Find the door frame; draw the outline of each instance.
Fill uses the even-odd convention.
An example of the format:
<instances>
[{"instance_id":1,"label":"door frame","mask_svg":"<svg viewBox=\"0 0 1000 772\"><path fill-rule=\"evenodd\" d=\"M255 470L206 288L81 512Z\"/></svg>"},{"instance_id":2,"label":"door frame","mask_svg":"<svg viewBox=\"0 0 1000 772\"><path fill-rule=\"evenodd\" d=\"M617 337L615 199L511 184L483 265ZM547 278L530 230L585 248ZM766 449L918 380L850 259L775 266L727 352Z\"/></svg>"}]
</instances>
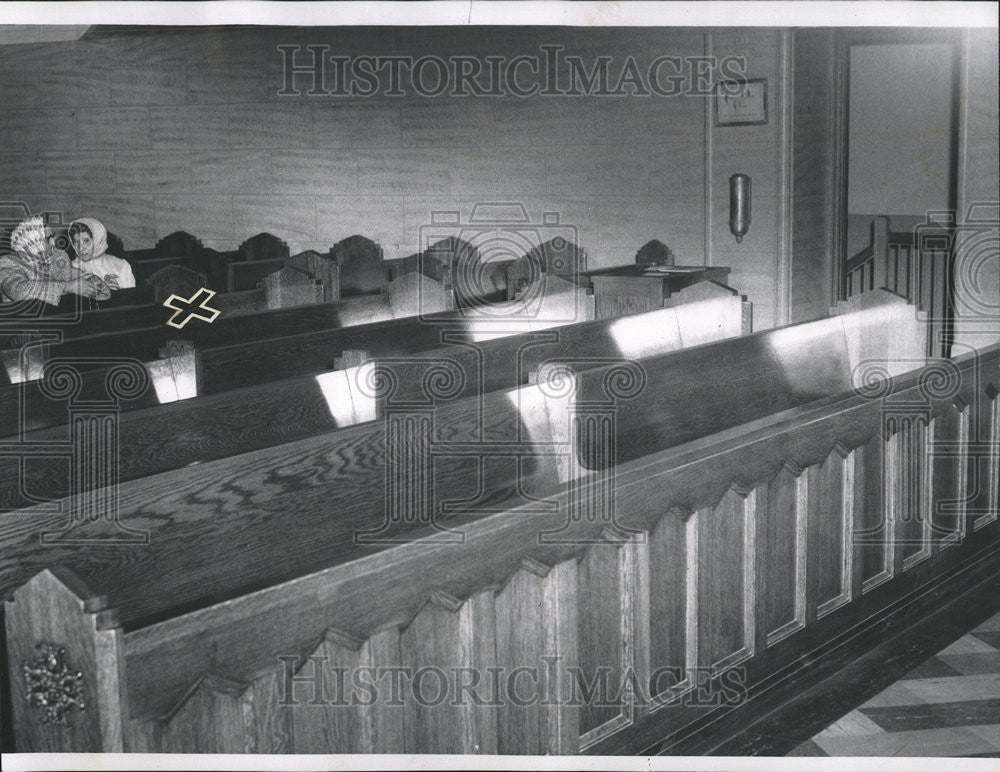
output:
<instances>
[{"instance_id":1,"label":"door frame","mask_svg":"<svg viewBox=\"0 0 1000 772\"><path fill-rule=\"evenodd\" d=\"M845 298L844 264L852 255L847 254L848 180L849 147L850 49L855 45L889 44L944 43L951 47L951 120L949 146L949 180L947 210L957 212L961 81L961 62L965 41L960 28L934 29L912 28L836 29L834 42L835 62L834 66L833 165L834 207L833 218L832 269L830 292L831 306ZM950 296L947 305L950 311L952 305Z\"/></svg>"}]
</instances>

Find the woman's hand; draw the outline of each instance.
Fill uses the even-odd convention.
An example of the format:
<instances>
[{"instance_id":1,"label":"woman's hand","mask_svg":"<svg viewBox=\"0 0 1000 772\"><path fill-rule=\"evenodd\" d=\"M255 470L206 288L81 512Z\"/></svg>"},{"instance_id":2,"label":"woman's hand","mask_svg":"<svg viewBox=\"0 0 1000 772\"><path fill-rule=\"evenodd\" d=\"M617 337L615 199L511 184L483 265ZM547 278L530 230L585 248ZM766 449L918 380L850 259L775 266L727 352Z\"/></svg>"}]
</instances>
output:
<instances>
[{"instance_id":1,"label":"woman's hand","mask_svg":"<svg viewBox=\"0 0 1000 772\"><path fill-rule=\"evenodd\" d=\"M116 274L106 274L103 279L106 285L112 290L119 290L120 288L118 278Z\"/></svg>"},{"instance_id":2,"label":"woman's hand","mask_svg":"<svg viewBox=\"0 0 1000 772\"><path fill-rule=\"evenodd\" d=\"M65 282L65 288L64 292L71 292L89 298L93 298L100 294L103 288L103 284L100 278L93 274L86 274L82 276Z\"/></svg>"}]
</instances>

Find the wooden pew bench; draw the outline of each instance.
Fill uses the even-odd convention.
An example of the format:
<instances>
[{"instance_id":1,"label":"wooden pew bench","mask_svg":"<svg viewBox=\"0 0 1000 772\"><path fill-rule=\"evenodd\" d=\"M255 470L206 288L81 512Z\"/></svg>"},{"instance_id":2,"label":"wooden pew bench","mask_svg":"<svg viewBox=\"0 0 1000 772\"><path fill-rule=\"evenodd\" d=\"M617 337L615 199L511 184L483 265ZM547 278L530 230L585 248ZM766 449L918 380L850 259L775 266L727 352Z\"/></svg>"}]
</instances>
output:
<instances>
[{"instance_id":1,"label":"wooden pew bench","mask_svg":"<svg viewBox=\"0 0 1000 772\"><path fill-rule=\"evenodd\" d=\"M158 382L140 392L135 388L118 406L119 481L321 434L364 419L361 413L344 410L347 404L375 404L374 391L361 387L366 376L341 362L343 351L357 351L362 358L390 371L398 386L394 399L424 399L427 369L439 365L436 378L457 379L459 386L451 400L524 385L541 363L570 350L577 368L599 367L606 361L665 353L734 330L718 326L711 310L695 304L681 309L665 309L615 320L588 322L478 341L476 331L447 318L438 326L412 320L285 338L261 344L261 351L245 345L202 351L198 367L203 391L216 393L168 404L157 404L165 388ZM21 442L46 446L67 442L67 400L51 398L46 382L22 384L7 393L13 406L3 427L13 438L22 419L28 430ZM67 495L66 459L39 457L39 450L31 460L0 459L0 467L10 471L6 485L0 485L0 510L27 506L22 490L42 500ZM105 399L109 369L82 372L80 402ZM736 306L722 312L738 319ZM275 382L278 373L294 376ZM234 388L243 381L257 384Z\"/></svg>"},{"instance_id":2,"label":"wooden pew bench","mask_svg":"<svg viewBox=\"0 0 1000 772\"><path fill-rule=\"evenodd\" d=\"M547 330L545 321L513 320L504 325L502 318L471 321L455 313L429 315L422 320L403 318L379 323L295 333L301 326L324 321L318 307L290 312L274 312L280 316L247 317L243 325L223 327L211 337L197 338L197 393L207 395L296 376L333 370L343 351L366 351L370 357L398 356L439 349L443 344L442 334L449 336L447 345L480 344L496 336L515 334L522 329ZM629 321L581 328L577 347L593 338L600 351L612 346L634 358L644 351L632 344L650 340L651 350L669 350L736 335L742 331L739 298L726 297L694 302L657 312L662 322L648 324L644 315L636 315ZM89 338L52 348L51 359L83 356L73 364L82 374L84 394L95 399L107 398L102 392L112 362L129 351L137 363L147 363L161 356L170 335L157 331L145 336L149 340L130 341L129 336ZM0 437L64 423L65 406L48 398L45 385L36 382L0 388ZM122 410L153 406L166 399L153 390L122 400ZM503 371L507 366L505 349L488 348L501 359L492 361L490 367ZM276 338L266 339L258 336L278 325ZM576 336L568 331L572 325L558 325L559 335ZM152 354L146 347L154 339L162 344ZM168 370L167 363L161 362L146 369ZM177 330L175 338L189 338L185 330ZM113 343L127 347L115 356Z\"/></svg>"},{"instance_id":3,"label":"wooden pew bench","mask_svg":"<svg viewBox=\"0 0 1000 772\"><path fill-rule=\"evenodd\" d=\"M549 361L534 385L399 414L409 441L387 445L389 417L304 440L120 484L121 521L78 525L74 537L113 535L120 524L149 532L142 544L38 545L38 531L59 531L65 518L51 513L4 525L1 542L15 560L3 573L13 689L24 689L20 663L33 661L39 640L64 645L70 666L84 673L90 710L71 714L72 730L44 726L22 697L14 700L19 750L246 752L652 753L670 750L730 708L797 668L804 650L815 660L858 630L895 614L902 601L997 547L1000 346L924 369L905 368L896 333L851 315L704 346L725 361L739 345L770 353L772 367L788 376L757 390L774 395L773 411L738 378L705 381L735 408L691 441L670 442L671 432L698 389L689 381L672 412L663 407L686 351L584 369ZM456 673L503 678L497 703L456 698ZM634 453L610 454L606 440L641 432L664 440ZM448 700L417 699L411 681L440 669ZM822 347L832 359L830 391L822 394L806 367ZM378 684L377 700L338 701L337 674L346 672L350 694L364 695L364 671ZM486 457L520 465L517 475L481 478ZM433 511L450 499L454 513L435 522L414 505L428 490ZM897 359L890 379L872 378L863 365ZM408 679L398 699L390 699L389 671ZM422 453L436 453L430 480L420 475ZM388 471L401 462L410 472L400 488ZM588 685L601 692L601 702L581 694ZM546 447L561 443L569 450L552 456Z\"/></svg>"}]
</instances>

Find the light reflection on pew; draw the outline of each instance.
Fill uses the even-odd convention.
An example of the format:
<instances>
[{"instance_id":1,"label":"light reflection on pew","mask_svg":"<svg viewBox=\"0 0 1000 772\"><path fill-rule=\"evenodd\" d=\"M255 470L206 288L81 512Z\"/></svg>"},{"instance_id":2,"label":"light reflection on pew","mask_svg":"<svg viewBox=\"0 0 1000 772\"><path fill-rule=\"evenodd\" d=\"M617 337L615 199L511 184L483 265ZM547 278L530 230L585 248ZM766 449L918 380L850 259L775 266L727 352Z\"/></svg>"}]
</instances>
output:
<instances>
[{"instance_id":1,"label":"light reflection on pew","mask_svg":"<svg viewBox=\"0 0 1000 772\"><path fill-rule=\"evenodd\" d=\"M154 388L143 395L120 401L121 480L158 471L318 434L371 415L372 393L358 388L364 379L331 371L314 375L317 362L342 367L343 356L334 357L322 334L315 334L317 359L313 360L295 338L274 340L274 356L296 363L289 374L304 373L300 376L272 383L278 365L261 359L261 350L242 346L207 351L192 357L189 350L173 349L174 357L147 365ZM473 344L464 322L443 318L440 325L392 323L375 334L371 329L353 328L337 331L342 353L351 345L366 345L365 358L390 363L403 390L416 400L422 398L421 373L434 360L444 360L460 371L464 384L461 396L484 394L526 383L530 373L557 350L573 350L580 359L617 357L622 354L610 329L614 321L589 322L519 335L508 335ZM24 441L54 441L64 434L66 402L52 400L34 383L12 395L28 407L24 425L30 430ZM263 383L234 390L217 386L227 380L214 377L212 367L218 353L230 362L249 357L256 351L253 371ZM32 459L20 472L23 487L42 499L60 491L57 462ZM669 351L683 340L659 338L658 329L676 326L676 308L641 314L649 354ZM105 371L83 372L80 400L104 398ZM189 392L193 380L221 392L149 410L158 401L169 402ZM24 506L12 485L0 486L0 508ZM16 432L18 416L16 410L7 418L8 433ZM738 330L712 326L708 334L729 335ZM367 407L356 413L345 409L345 399ZM684 331L700 337L706 333Z\"/></svg>"},{"instance_id":2,"label":"light reflection on pew","mask_svg":"<svg viewBox=\"0 0 1000 772\"><path fill-rule=\"evenodd\" d=\"M523 488L491 491L497 515L447 522L462 527L466 542L456 545L419 522L393 534L408 540L380 550L342 543L359 530L371 530L381 521L377 481L380 436L369 423L338 430L316 442L291 444L121 486L132 520L157 529L148 548L132 551L129 560L24 549L14 602L7 608L12 661L19 661L39 634L74 635L73 664L91 674L99 666L88 645L99 640L120 677L94 713L75 716L90 728L74 736L39 733L19 705L19 736L29 749L348 752L395 751L551 753L667 751L688 730L726 712L726 706L681 699L733 672L730 684L749 690L777 679L808 650L817 662L860 624L887 618L907 599L995 547L1000 416L998 346L952 363L943 384L932 368L869 381L858 368L894 342L863 328L852 343L850 317L775 331L771 366L796 374L780 382L757 382L758 393L790 395L769 410L761 398L740 406L741 388L715 380L734 406L689 442L648 447L640 456L615 459L614 486L620 522L634 537L605 537L607 522L568 517L571 495L596 495L607 478L581 447L573 485L563 487L543 458L518 479L538 485L526 499ZM308 680L333 688L331 666L511 670L556 662L542 677L560 698L494 708L469 701L429 708L403 693L403 706L309 704ZM566 405L543 406L545 377L538 383L489 399L485 423L470 420L480 407L468 398L441 412L433 440L460 449L475 425L482 441L512 441L525 424L531 437L558 436ZM840 340L835 387L823 395L801 377L820 351L816 330L828 344ZM650 387L664 393L686 351L640 361ZM927 459L927 443L955 441L966 455L931 458L930 487L912 488L905 479ZM447 468L436 478L449 498L477 487L475 470L440 458ZM613 699L601 704L569 700L580 672L588 683L604 669ZM678 419L657 400L632 422L655 435ZM62 604L67 627L48 628L32 610L41 600ZM894 406L920 402L926 424L885 421ZM962 502L962 509L937 521L908 517L947 500ZM572 369L578 397L605 383L599 371ZM53 561L73 566L95 586L88 591L63 572L31 574ZM767 349L767 334L705 346L698 353L744 346ZM843 387L854 380L879 389L884 402ZM214 593L221 603L178 615L185 601L209 604ZM535 537L557 531L569 540L546 545ZM290 679L298 704L281 699Z\"/></svg>"}]
</instances>

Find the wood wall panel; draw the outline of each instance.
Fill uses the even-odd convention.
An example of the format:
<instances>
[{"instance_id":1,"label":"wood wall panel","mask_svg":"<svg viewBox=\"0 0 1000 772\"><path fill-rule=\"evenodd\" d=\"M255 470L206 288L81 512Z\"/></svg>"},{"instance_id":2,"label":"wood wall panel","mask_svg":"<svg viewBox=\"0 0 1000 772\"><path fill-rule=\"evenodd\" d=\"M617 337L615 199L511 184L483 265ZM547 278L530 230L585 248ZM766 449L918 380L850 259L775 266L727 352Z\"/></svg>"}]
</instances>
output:
<instances>
[{"instance_id":1,"label":"wood wall panel","mask_svg":"<svg viewBox=\"0 0 1000 772\"><path fill-rule=\"evenodd\" d=\"M471 699L455 699L455 669L465 676L474 671L484 673L496 666L495 619L493 590L475 594L464 602L442 594L433 595L401 635L401 662L411 680L411 687L405 695L404 744L406 753L446 753L497 754L497 708L492 705L478 705ZM443 689L447 697L441 699Z\"/></svg>"},{"instance_id":2,"label":"wood wall panel","mask_svg":"<svg viewBox=\"0 0 1000 772\"><path fill-rule=\"evenodd\" d=\"M284 673L276 669L259 676L252 681L248 692L251 729L246 745L245 753L280 754L291 753L293 749L292 738L292 719L290 707L282 704L284 684Z\"/></svg>"},{"instance_id":3,"label":"wood wall panel","mask_svg":"<svg viewBox=\"0 0 1000 772\"><path fill-rule=\"evenodd\" d=\"M865 444L854 451L858 456L855 468L855 500L858 507L855 512L855 532L857 583L863 593L891 577L893 533L892 511L888 504L888 485L884 484L883 473L891 463L887 456L887 442L881 434L877 434Z\"/></svg>"},{"instance_id":4,"label":"wood wall panel","mask_svg":"<svg viewBox=\"0 0 1000 772\"><path fill-rule=\"evenodd\" d=\"M81 109L77 111L78 146L81 150L94 149L150 148L150 115L147 107L129 107L127 108L99 108Z\"/></svg>"},{"instance_id":5,"label":"wood wall panel","mask_svg":"<svg viewBox=\"0 0 1000 772\"><path fill-rule=\"evenodd\" d=\"M114 153L108 150L90 151L80 154L69 151L56 150L42 154L49 193L84 193L93 192L98 186L94 185L95 180L112 178L115 173L115 164ZM108 228L114 233L114 226ZM60 145L51 145L57 149Z\"/></svg>"},{"instance_id":6,"label":"wood wall panel","mask_svg":"<svg viewBox=\"0 0 1000 772\"><path fill-rule=\"evenodd\" d=\"M716 506L698 511L695 515L697 526L697 549L693 552L689 546L688 559L697 561L697 666L715 671L727 668L753 655L755 627L757 492L730 489Z\"/></svg>"},{"instance_id":7,"label":"wood wall panel","mask_svg":"<svg viewBox=\"0 0 1000 772\"><path fill-rule=\"evenodd\" d=\"M77 118L70 108L54 108L27 110L19 110L7 108L4 112L8 131L8 147L13 150L35 150L40 149L70 151L77 147Z\"/></svg>"},{"instance_id":8,"label":"wood wall panel","mask_svg":"<svg viewBox=\"0 0 1000 772\"><path fill-rule=\"evenodd\" d=\"M42 56L41 87L46 103L71 106L76 105L102 106L110 103L109 65L97 52L88 50L86 44L77 41L67 46L63 42L51 48L48 56Z\"/></svg>"},{"instance_id":9,"label":"wood wall panel","mask_svg":"<svg viewBox=\"0 0 1000 772\"><path fill-rule=\"evenodd\" d=\"M245 103L230 105L229 121L230 129L229 143L235 148L274 148L285 147L306 148L312 145L313 128L312 121L312 105L296 103Z\"/></svg>"},{"instance_id":10,"label":"wood wall panel","mask_svg":"<svg viewBox=\"0 0 1000 772\"><path fill-rule=\"evenodd\" d=\"M986 442L985 446L979 445L977 469L985 471L985 478L979 478L981 482L977 490L976 505L971 528L975 531L996 521L1000 510L1000 396L992 385L987 390L990 399L983 399L980 404L978 428L979 434Z\"/></svg>"},{"instance_id":11,"label":"wood wall panel","mask_svg":"<svg viewBox=\"0 0 1000 772\"><path fill-rule=\"evenodd\" d=\"M967 534L967 519L969 456L968 448L970 411L964 404L957 405L953 403L947 406L943 413L934 418L931 444L929 448L929 472L932 495L929 513L934 544L942 547L961 542Z\"/></svg>"},{"instance_id":12,"label":"wood wall panel","mask_svg":"<svg viewBox=\"0 0 1000 772\"><path fill-rule=\"evenodd\" d=\"M895 513L896 572L907 569L930 556L931 547L930 498L929 484L933 481L928 467L929 455L928 437L933 433L933 422L922 416L900 418L899 429L889 440L895 447L895 462L892 475L895 479L894 497Z\"/></svg>"},{"instance_id":13,"label":"wood wall panel","mask_svg":"<svg viewBox=\"0 0 1000 772\"><path fill-rule=\"evenodd\" d=\"M498 752L502 754L570 754L579 750L579 705L574 702L573 694L577 686L571 674L578 665L577 568L575 560L566 561L551 568L527 559L498 593L495 600L497 665L503 685L498 716ZM516 668L524 668L523 675L515 674Z\"/></svg>"},{"instance_id":14,"label":"wood wall panel","mask_svg":"<svg viewBox=\"0 0 1000 772\"><path fill-rule=\"evenodd\" d=\"M220 94L227 94L227 101L257 101L272 95L265 87L264 66L260 57L233 56L221 51L204 50L192 56L187 62L187 103L218 104ZM275 51L274 55L280 58L280 52Z\"/></svg>"},{"instance_id":15,"label":"wood wall panel","mask_svg":"<svg viewBox=\"0 0 1000 772\"><path fill-rule=\"evenodd\" d=\"M128 31L114 36L91 36L71 44L41 44L4 56L3 105L25 123L7 125L8 148L48 147L83 153L79 148L107 148L121 152L107 173L75 175L72 166L49 168L37 185L23 175L4 188L39 207L29 194L87 192L96 196L114 196L124 188L146 197L169 190L183 195L192 220L176 223L169 211L148 213L155 240L171 228L191 231L220 250L231 249L261 227L249 218L235 221L233 234L200 231L201 197L206 193L259 193L260 176L206 156L194 168L208 184L183 187L184 171L143 173L150 165L124 148L176 149L194 153L251 147L275 155L291 150L308 152L306 167L327 165L330 148L376 153L363 163L360 189L355 178L308 174L278 187L283 194L314 196L398 195L361 220L353 218L333 240L353 233L382 234L397 228L403 208L430 210L433 198L444 198L442 209L469 211L475 201L498 195L531 202L532 224L545 211L555 211L579 229L596 268L631 262L638 247L653 237L667 243L688 263L712 262L704 243L704 99L688 97L391 98L378 96L360 103L333 96L307 96L309 78L297 78L301 96L281 96L283 60L278 44L323 43L339 53L496 55L499 44L508 56L533 55L551 35L498 37L480 30L380 29L370 30L257 29ZM555 38L575 53L620 59L623 49L636 56L640 69L664 53L703 52L705 33L696 29L607 31L565 28ZM775 34L721 37L714 53L749 57L755 68L774 76ZM761 171L754 181L765 186L774 155L772 126L749 130L758 141L738 157ZM128 243L146 247L150 237L129 231L101 210L93 213ZM606 208L610 191L638 218L625 221ZM274 206L276 222L295 221L295 205L285 200ZM309 241L283 228L275 233L299 252ZM384 244L400 244L405 256L417 240L378 238ZM734 148L748 129L729 130ZM773 223L757 220L757 234L773 230ZM55 208L68 211L70 202L60 198ZM45 111L61 112L62 119L48 120ZM77 135L77 113L87 125ZM761 281L753 292L764 292L769 282ZM766 249L749 259L758 264ZM732 253L742 263L748 253Z\"/></svg>"},{"instance_id":16,"label":"wood wall panel","mask_svg":"<svg viewBox=\"0 0 1000 772\"><path fill-rule=\"evenodd\" d=\"M314 141L316 149L345 148L398 147L402 145L400 106L382 102L346 103L334 102L318 102L313 105ZM365 131L358 130L363 126Z\"/></svg>"},{"instance_id":17,"label":"wood wall panel","mask_svg":"<svg viewBox=\"0 0 1000 772\"><path fill-rule=\"evenodd\" d=\"M631 597L631 550L629 546L609 542L591 547L578 560L578 648L581 680L589 687L593 687L592 694L581 693L580 727L582 748L589 745L632 721L632 709L625 672L631 663L632 629L629 604Z\"/></svg>"},{"instance_id":18,"label":"wood wall panel","mask_svg":"<svg viewBox=\"0 0 1000 772\"><path fill-rule=\"evenodd\" d=\"M191 162L192 152L183 150L121 150L115 153L118 183L120 190L148 193L184 193L190 190L192 171ZM112 230L118 226L116 218L109 218L107 224ZM146 218L154 210L151 205L146 212ZM158 232L160 236L169 234L161 228Z\"/></svg>"},{"instance_id":19,"label":"wood wall panel","mask_svg":"<svg viewBox=\"0 0 1000 772\"><path fill-rule=\"evenodd\" d=\"M150 107L151 133L151 143L153 148L161 149L204 149L230 147L230 123L227 104L216 105L207 106L184 106Z\"/></svg>"},{"instance_id":20,"label":"wood wall panel","mask_svg":"<svg viewBox=\"0 0 1000 772\"><path fill-rule=\"evenodd\" d=\"M185 191L198 190L208 194L247 193L261 195L272 191L271 158L266 151L241 148L232 150L218 149L191 152L187 153L191 171ZM262 223L255 223L256 232L267 231L268 227Z\"/></svg>"},{"instance_id":21,"label":"wood wall panel","mask_svg":"<svg viewBox=\"0 0 1000 772\"><path fill-rule=\"evenodd\" d=\"M692 580L688 572L687 539L687 524L681 512L666 514L649 533L649 664L650 672L649 695L667 700L679 690L687 688L686 657L687 582Z\"/></svg>"},{"instance_id":22,"label":"wood wall panel","mask_svg":"<svg viewBox=\"0 0 1000 772\"><path fill-rule=\"evenodd\" d=\"M757 551L761 557L757 600L760 611L757 632L758 643L772 645L803 627L805 622L808 506L809 499L808 478L801 469L787 463L764 487L762 498L767 502L759 514Z\"/></svg>"},{"instance_id":23,"label":"wood wall panel","mask_svg":"<svg viewBox=\"0 0 1000 772\"><path fill-rule=\"evenodd\" d=\"M152 64L131 63L127 66L114 66L111 71L111 99L114 104L124 106L141 104L145 105L154 104L160 105L181 104L187 101L187 74L184 63L162 60Z\"/></svg>"},{"instance_id":24,"label":"wood wall panel","mask_svg":"<svg viewBox=\"0 0 1000 772\"><path fill-rule=\"evenodd\" d=\"M822 462L809 468L808 563L808 589L807 622L831 612L850 601L853 571L854 545L854 466L857 455L838 445Z\"/></svg>"},{"instance_id":25,"label":"wood wall panel","mask_svg":"<svg viewBox=\"0 0 1000 772\"><path fill-rule=\"evenodd\" d=\"M47 189L44 164L42 160L42 154L38 152L21 152L6 150L0 154L0 183L6 191L18 191L23 194L42 193ZM38 200L34 197L33 202Z\"/></svg>"},{"instance_id":26,"label":"wood wall panel","mask_svg":"<svg viewBox=\"0 0 1000 772\"><path fill-rule=\"evenodd\" d=\"M249 710L249 698L244 691L244 685L213 676L207 676L201 679L176 712L158 726L155 732L157 752L222 753L232 754L245 753L249 740L245 718Z\"/></svg>"},{"instance_id":27,"label":"wood wall panel","mask_svg":"<svg viewBox=\"0 0 1000 772\"><path fill-rule=\"evenodd\" d=\"M292 745L296 753L403 753L403 706L392 704L400 698L393 693L392 676L383 669L399 667L399 631L393 627L363 642L329 629L322 642L302 663L292 689L292 704L282 709L289 711L292 728ZM375 685L374 704L364 705L371 695L358 684L357 678ZM400 683L404 689L410 684L404 678Z\"/></svg>"}]
</instances>

